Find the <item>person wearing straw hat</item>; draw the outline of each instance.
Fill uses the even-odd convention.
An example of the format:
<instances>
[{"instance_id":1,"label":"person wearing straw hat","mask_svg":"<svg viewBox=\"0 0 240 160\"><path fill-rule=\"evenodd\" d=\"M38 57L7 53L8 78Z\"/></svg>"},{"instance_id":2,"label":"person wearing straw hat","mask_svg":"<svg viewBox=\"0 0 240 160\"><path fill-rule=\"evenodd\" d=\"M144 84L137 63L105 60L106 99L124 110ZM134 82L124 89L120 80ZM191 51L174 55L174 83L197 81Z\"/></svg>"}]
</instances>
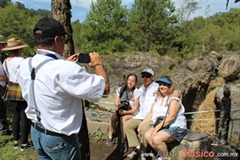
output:
<instances>
[{"instance_id":1,"label":"person wearing straw hat","mask_svg":"<svg viewBox=\"0 0 240 160\"><path fill-rule=\"evenodd\" d=\"M0 96L2 96L5 90L6 84L6 83L8 80L7 76L6 75L2 64L6 57L7 57L5 53L3 51L2 53L2 48L4 48L5 44L6 44L4 36L0 35L0 54L1 58L0 65ZM7 120L7 112L6 105L2 97L0 97L0 136L3 135L8 135L10 133L9 128L9 126Z\"/></svg>"},{"instance_id":2,"label":"person wearing straw hat","mask_svg":"<svg viewBox=\"0 0 240 160\"><path fill-rule=\"evenodd\" d=\"M17 81L16 74L17 70L20 66L22 62L24 59L22 56L23 48L27 47L28 45L23 44L20 38L12 38L7 41L7 47L6 47L1 50L6 51L8 51L9 55L9 57L5 59L4 63L3 64L4 69L9 80L8 82L6 95L4 96L5 100L9 100L12 108L13 115L12 124L12 128L14 139L14 147L16 150L19 146L20 140L21 137L21 145L20 150L22 151L26 149L31 148L33 147L31 143L28 142L28 136L30 128L29 121L26 115L25 110L27 107L27 102L22 98L22 94L21 89Z\"/></svg>"}]
</instances>

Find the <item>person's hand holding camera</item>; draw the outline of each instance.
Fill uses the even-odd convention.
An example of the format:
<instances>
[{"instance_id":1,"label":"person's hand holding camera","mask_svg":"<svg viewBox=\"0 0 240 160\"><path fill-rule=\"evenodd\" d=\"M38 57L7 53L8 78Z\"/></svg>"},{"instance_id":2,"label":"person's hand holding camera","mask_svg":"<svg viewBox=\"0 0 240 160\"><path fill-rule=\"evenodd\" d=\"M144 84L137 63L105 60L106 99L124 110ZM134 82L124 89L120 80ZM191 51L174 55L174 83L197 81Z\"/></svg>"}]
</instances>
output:
<instances>
[{"instance_id":1,"label":"person's hand holding camera","mask_svg":"<svg viewBox=\"0 0 240 160\"><path fill-rule=\"evenodd\" d=\"M79 55L80 54L76 53L72 55L65 60L70 61L77 62L78 61L78 57Z\"/></svg>"},{"instance_id":2,"label":"person's hand holding camera","mask_svg":"<svg viewBox=\"0 0 240 160\"><path fill-rule=\"evenodd\" d=\"M110 87L108 77L106 71L104 70L103 63L101 56L97 53L95 52L91 52L90 54L89 52L90 60L89 66L94 68L95 72L95 74L101 76L105 79L106 83L104 91L104 94L109 94L110 90Z\"/></svg>"},{"instance_id":3,"label":"person's hand holding camera","mask_svg":"<svg viewBox=\"0 0 240 160\"><path fill-rule=\"evenodd\" d=\"M94 52L93 52L89 53L89 54L91 61L89 64L89 66L94 68L98 66L103 66L102 58L101 57L98 53Z\"/></svg>"}]
</instances>

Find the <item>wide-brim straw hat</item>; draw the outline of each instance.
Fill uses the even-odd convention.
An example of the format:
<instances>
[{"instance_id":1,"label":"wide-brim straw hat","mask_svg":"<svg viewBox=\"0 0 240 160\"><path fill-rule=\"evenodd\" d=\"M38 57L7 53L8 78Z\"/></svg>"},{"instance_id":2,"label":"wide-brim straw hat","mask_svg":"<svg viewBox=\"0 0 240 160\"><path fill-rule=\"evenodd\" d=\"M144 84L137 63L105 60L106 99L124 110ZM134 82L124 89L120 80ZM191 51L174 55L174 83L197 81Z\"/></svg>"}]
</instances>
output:
<instances>
[{"instance_id":1,"label":"wide-brim straw hat","mask_svg":"<svg viewBox=\"0 0 240 160\"><path fill-rule=\"evenodd\" d=\"M22 44L22 43L20 38L12 38L8 40L7 43L7 47L2 49L2 51L6 51L19 49L27 47L29 45Z\"/></svg>"}]
</instances>

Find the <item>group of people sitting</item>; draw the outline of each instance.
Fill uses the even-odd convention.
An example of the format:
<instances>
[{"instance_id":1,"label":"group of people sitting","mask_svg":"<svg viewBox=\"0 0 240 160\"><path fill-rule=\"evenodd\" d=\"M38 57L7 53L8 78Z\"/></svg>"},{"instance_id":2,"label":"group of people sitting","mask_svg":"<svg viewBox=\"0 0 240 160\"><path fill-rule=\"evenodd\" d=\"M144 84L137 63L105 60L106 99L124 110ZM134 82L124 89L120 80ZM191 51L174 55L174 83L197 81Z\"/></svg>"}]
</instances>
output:
<instances>
[{"instance_id":1,"label":"group of people sitting","mask_svg":"<svg viewBox=\"0 0 240 160\"><path fill-rule=\"evenodd\" d=\"M156 152L156 157L160 160L164 158L168 158L168 151L166 143L176 141L180 142L187 133L186 124L186 119L184 115L185 110L180 98L180 93L178 90L174 90L172 80L167 76L162 77L154 81L154 73L152 69L149 68L142 70L141 75L143 84L140 88L136 88L137 82L137 74L130 74L127 76L125 85L116 90L117 95L114 103L118 108L116 112L111 117L109 124L109 137L106 144L110 148L113 144L113 134L116 129L117 124L119 123L121 134L120 152L124 157L133 158L140 155L139 153L145 153L148 145ZM164 153L162 155L157 153Z\"/></svg>"}]
</instances>

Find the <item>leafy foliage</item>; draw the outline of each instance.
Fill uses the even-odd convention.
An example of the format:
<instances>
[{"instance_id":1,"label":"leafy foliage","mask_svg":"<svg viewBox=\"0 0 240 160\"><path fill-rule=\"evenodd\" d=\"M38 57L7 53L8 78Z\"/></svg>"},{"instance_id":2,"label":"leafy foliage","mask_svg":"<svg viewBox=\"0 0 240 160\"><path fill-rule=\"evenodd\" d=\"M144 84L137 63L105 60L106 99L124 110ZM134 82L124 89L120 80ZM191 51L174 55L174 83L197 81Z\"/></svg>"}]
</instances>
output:
<instances>
[{"instance_id":1,"label":"leafy foliage","mask_svg":"<svg viewBox=\"0 0 240 160\"><path fill-rule=\"evenodd\" d=\"M85 23L88 29L84 30L84 35L89 43L84 49L84 50L89 51L97 51L103 54L111 54L112 52L123 51L127 45L124 33L126 29L127 17L127 11L126 7L122 7L121 5L121 1L119 0L97 0L96 4L92 3L91 7L91 11L87 14Z\"/></svg>"},{"instance_id":2,"label":"leafy foliage","mask_svg":"<svg viewBox=\"0 0 240 160\"><path fill-rule=\"evenodd\" d=\"M175 35L174 35L176 27L173 25L177 23L177 17L173 13L175 12L175 8L173 4L170 0L136 0L132 7L130 14L129 22L128 24L128 28L132 37L132 43L135 49L139 51L145 51L156 50L159 52L164 52L165 54L167 48L171 46Z\"/></svg>"},{"instance_id":3,"label":"leafy foliage","mask_svg":"<svg viewBox=\"0 0 240 160\"><path fill-rule=\"evenodd\" d=\"M0 9L0 15L1 13L0 19L1 23L0 24L1 32L0 34L4 35L6 39L12 38L14 37L18 37L22 39L23 43L27 44L30 46L23 50L23 56L26 57L30 56L34 54L34 48L33 35L32 31L34 27L37 22L41 17L42 16L36 15L33 16L31 12L27 9L25 9L24 5L19 2L15 4L11 3L10 3L4 8ZM18 7L21 6L23 7Z\"/></svg>"},{"instance_id":4,"label":"leafy foliage","mask_svg":"<svg viewBox=\"0 0 240 160\"><path fill-rule=\"evenodd\" d=\"M0 7L4 8L5 7L9 4L7 3L12 1L10 0L0 0Z\"/></svg>"}]
</instances>

